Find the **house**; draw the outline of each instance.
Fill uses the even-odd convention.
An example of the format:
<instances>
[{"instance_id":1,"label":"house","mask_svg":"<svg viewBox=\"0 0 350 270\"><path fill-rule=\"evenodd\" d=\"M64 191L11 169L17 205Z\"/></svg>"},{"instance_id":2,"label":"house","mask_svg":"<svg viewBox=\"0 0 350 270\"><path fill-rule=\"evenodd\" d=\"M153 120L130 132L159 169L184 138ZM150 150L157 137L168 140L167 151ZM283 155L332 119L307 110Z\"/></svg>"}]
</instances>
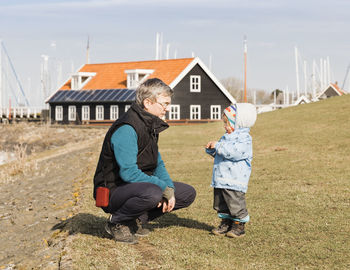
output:
<instances>
[{"instance_id":1,"label":"house","mask_svg":"<svg viewBox=\"0 0 350 270\"><path fill-rule=\"evenodd\" d=\"M294 106L304 104L310 103L311 102L309 98L307 96L303 95L301 95L293 104Z\"/></svg>"},{"instance_id":2,"label":"house","mask_svg":"<svg viewBox=\"0 0 350 270\"><path fill-rule=\"evenodd\" d=\"M316 100L321 100L335 96L341 96L345 94L347 94L344 90L340 89L340 87L336 84L338 83L330 83L323 91L316 96Z\"/></svg>"},{"instance_id":3,"label":"house","mask_svg":"<svg viewBox=\"0 0 350 270\"><path fill-rule=\"evenodd\" d=\"M175 91L169 113L165 116L167 121L190 121L213 120L221 119L222 112L230 103L235 103L235 99L231 95L199 58L191 58L114 63L92 64L83 65L78 72L72 75L63 86L45 101L49 104L51 122L65 124L78 124L102 122L112 122L120 117L130 106L135 99L135 90L139 84L150 78L159 78L171 87Z\"/></svg>"}]
</instances>

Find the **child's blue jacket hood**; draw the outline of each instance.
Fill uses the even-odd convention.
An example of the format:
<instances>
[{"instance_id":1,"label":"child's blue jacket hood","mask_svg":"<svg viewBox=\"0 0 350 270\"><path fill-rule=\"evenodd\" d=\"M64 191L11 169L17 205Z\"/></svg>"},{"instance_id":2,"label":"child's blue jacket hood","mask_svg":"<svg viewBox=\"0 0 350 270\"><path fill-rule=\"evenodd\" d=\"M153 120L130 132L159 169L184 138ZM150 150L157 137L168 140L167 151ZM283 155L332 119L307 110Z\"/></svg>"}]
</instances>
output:
<instances>
[{"instance_id":1,"label":"child's blue jacket hood","mask_svg":"<svg viewBox=\"0 0 350 270\"><path fill-rule=\"evenodd\" d=\"M206 149L207 153L215 157L214 162L211 186L215 188L222 188L240 191L246 193L248 188L248 184L251 172L252 152L252 139L249 133L250 129L248 128L240 128L229 134L225 133L215 146L215 149Z\"/></svg>"}]
</instances>

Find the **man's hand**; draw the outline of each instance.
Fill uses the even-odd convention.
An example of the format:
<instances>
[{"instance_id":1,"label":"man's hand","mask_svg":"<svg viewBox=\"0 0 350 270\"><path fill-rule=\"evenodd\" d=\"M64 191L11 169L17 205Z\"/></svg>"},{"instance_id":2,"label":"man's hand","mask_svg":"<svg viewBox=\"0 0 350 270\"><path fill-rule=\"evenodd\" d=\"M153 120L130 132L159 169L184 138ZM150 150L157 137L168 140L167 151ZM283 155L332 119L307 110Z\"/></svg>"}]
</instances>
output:
<instances>
[{"instance_id":1,"label":"man's hand","mask_svg":"<svg viewBox=\"0 0 350 270\"><path fill-rule=\"evenodd\" d=\"M162 207L162 211L163 213L170 212L172 211L175 205L176 199L175 201L175 197L171 197L168 201L165 199L161 199L163 200L159 202L157 206L158 208Z\"/></svg>"},{"instance_id":2,"label":"man's hand","mask_svg":"<svg viewBox=\"0 0 350 270\"><path fill-rule=\"evenodd\" d=\"M211 141L207 143L206 148L211 149L215 148L215 146L217 142L218 141Z\"/></svg>"}]
</instances>

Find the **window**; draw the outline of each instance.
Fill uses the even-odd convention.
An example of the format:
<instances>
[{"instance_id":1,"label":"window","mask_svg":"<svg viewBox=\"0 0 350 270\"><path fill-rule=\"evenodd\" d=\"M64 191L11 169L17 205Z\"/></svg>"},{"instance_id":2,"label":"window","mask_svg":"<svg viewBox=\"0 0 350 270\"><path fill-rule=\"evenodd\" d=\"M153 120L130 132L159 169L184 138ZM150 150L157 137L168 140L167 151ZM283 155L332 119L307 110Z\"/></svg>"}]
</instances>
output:
<instances>
[{"instance_id":1,"label":"window","mask_svg":"<svg viewBox=\"0 0 350 270\"><path fill-rule=\"evenodd\" d=\"M77 73L72 75L71 82L71 89L74 90L79 90L83 88L96 74L97 73L91 72L79 72Z\"/></svg>"},{"instance_id":2,"label":"window","mask_svg":"<svg viewBox=\"0 0 350 270\"><path fill-rule=\"evenodd\" d=\"M144 82L149 76L151 74L155 71L154 70L146 69L134 69L130 70L126 70L124 71L127 75L127 88L131 89L135 88L140 84Z\"/></svg>"},{"instance_id":3,"label":"window","mask_svg":"<svg viewBox=\"0 0 350 270\"><path fill-rule=\"evenodd\" d=\"M68 109L68 120L71 121L75 121L76 119L76 106L69 106Z\"/></svg>"},{"instance_id":4,"label":"window","mask_svg":"<svg viewBox=\"0 0 350 270\"><path fill-rule=\"evenodd\" d=\"M102 105L98 105L97 107L96 105L96 120L104 120L104 107Z\"/></svg>"},{"instance_id":5,"label":"window","mask_svg":"<svg viewBox=\"0 0 350 270\"><path fill-rule=\"evenodd\" d=\"M90 107L85 105L86 106L82 106L82 118L83 122L85 120L90 120Z\"/></svg>"},{"instance_id":6,"label":"window","mask_svg":"<svg viewBox=\"0 0 350 270\"><path fill-rule=\"evenodd\" d=\"M201 109L200 105L191 105L190 108L190 120L199 120L201 119L200 115L201 117Z\"/></svg>"},{"instance_id":7,"label":"window","mask_svg":"<svg viewBox=\"0 0 350 270\"><path fill-rule=\"evenodd\" d=\"M117 105L111 105L110 110L110 120L114 120L118 119L119 115L119 109Z\"/></svg>"},{"instance_id":8,"label":"window","mask_svg":"<svg viewBox=\"0 0 350 270\"><path fill-rule=\"evenodd\" d=\"M61 106L56 106L55 109L55 120L58 121L62 121L63 119L63 107Z\"/></svg>"},{"instance_id":9,"label":"window","mask_svg":"<svg viewBox=\"0 0 350 270\"><path fill-rule=\"evenodd\" d=\"M197 75L192 75L194 76L190 76L190 92L201 92L201 77Z\"/></svg>"},{"instance_id":10,"label":"window","mask_svg":"<svg viewBox=\"0 0 350 270\"><path fill-rule=\"evenodd\" d=\"M127 112L131 106L132 105L125 105L125 112Z\"/></svg>"},{"instance_id":11,"label":"window","mask_svg":"<svg viewBox=\"0 0 350 270\"><path fill-rule=\"evenodd\" d=\"M170 105L169 116L169 120L180 120L180 105Z\"/></svg>"},{"instance_id":12,"label":"window","mask_svg":"<svg viewBox=\"0 0 350 270\"><path fill-rule=\"evenodd\" d=\"M211 119L213 120L217 120L221 119L221 106L219 105L211 105L210 107L210 111Z\"/></svg>"}]
</instances>

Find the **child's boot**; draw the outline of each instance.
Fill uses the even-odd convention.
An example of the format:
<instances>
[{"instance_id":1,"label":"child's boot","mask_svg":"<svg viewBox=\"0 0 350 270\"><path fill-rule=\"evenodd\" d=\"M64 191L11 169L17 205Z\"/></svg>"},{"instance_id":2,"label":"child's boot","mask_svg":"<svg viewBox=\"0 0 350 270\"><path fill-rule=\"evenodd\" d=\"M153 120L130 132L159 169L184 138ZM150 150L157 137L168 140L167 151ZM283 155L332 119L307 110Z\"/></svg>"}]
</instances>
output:
<instances>
[{"instance_id":1,"label":"child's boot","mask_svg":"<svg viewBox=\"0 0 350 270\"><path fill-rule=\"evenodd\" d=\"M245 223L237 221L233 221L231 228L226 234L227 237L233 238L237 237L241 237L245 235L245 233L244 226L245 228Z\"/></svg>"},{"instance_id":2,"label":"child's boot","mask_svg":"<svg viewBox=\"0 0 350 270\"><path fill-rule=\"evenodd\" d=\"M211 232L216 235L222 235L228 232L231 228L231 226L233 221L230 219L223 219L222 218L221 223L217 228L212 229L212 231Z\"/></svg>"}]
</instances>

